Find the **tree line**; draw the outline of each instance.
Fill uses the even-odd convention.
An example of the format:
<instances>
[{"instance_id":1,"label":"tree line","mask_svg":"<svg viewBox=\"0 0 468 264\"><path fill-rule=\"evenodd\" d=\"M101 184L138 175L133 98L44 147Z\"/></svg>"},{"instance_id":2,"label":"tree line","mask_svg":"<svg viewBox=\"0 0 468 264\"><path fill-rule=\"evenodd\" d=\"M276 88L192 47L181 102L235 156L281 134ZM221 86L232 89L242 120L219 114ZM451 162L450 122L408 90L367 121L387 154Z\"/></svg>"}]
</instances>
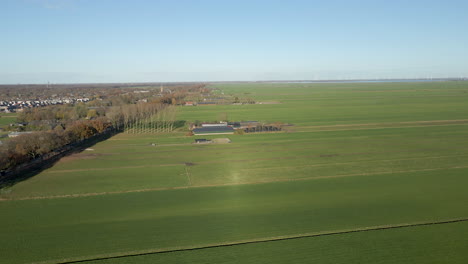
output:
<instances>
[{"instance_id":1,"label":"tree line","mask_svg":"<svg viewBox=\"0 0 468 264\"><path fill-rule=\"evenodd\" d=\"M61 125L52 130L35 132L26 134L22 134L18 136L5 141L0 148L0 171L6 171L11 169L22 163L28 162L46 154L51 152L58 151L65 146L80 142L93 136L101 134L105 132L111 127L111 123L107 120L103 118L92 120L78 120L69 124L65 128Z\"/></svg>"},{"instance_id":2,"label":"tree line","mask_svg":"<svg viewBox=\"0 0 468 264\"><path fill-rule=\"evenodd\" d=\"M76 87L67 85L59 88L44 87L14 86L0 87L0 97L12 98L16 97L21 98L25 97L30 98L45 96L58 96L78 94L90 96L92 100L86 103L77 103L73 105L55 105L26 109L18 114L16 126L8 126L10 130L22 132L33 132L0 142L0 172L10 171L18 166L62 151L78 144L89 138L106 133L118 132L135 133L150 133L169 132L181 125L176 119L176 109L175 105L182 104L186 95L192 93L209 92L204 84L173 84L162 87L130 85L121 87L117 86L101 86L95 87L82 86Z\"/></svg>"},{"instance_id":3,"label":"tree line","mask_svg":"<svg viewBox=\"0 0 468 264\"><path fill-rule=\"evenodd\" d=\"M176 106L157 103L137 103L139 104L125 105L110 108L107 114L113 126L118 129L127 133L149 133L170 132L175 128L174 125L176 122Z\"/></svg>"},{"instance_id":4,"label":"tree line","mask_svg":"<svg viewBox=\"0 0 468 264\"><path fill-rule=\"evenodd\" d=\"M79 143L94 136L106 133L115 132L140 133L163 132L168 132L172 130L175 119L175 110L174 106L161 104L156 102L146 103L141 102L136 104L130 104L111 107L102 110L90 109L85 105L79 105L72 107L49 107L33 109L26 111L19 116L19 120L26 122L45 122L51 126L41 131L28 131L32 133L23 134L5 141L0 146L0 171L8 171L21 164L31 161L48 153L60 151L64 147ZM29 126L25 126L27 130ZM55 122L48 122L51 120Z\"/></svg>"}]
</instances>

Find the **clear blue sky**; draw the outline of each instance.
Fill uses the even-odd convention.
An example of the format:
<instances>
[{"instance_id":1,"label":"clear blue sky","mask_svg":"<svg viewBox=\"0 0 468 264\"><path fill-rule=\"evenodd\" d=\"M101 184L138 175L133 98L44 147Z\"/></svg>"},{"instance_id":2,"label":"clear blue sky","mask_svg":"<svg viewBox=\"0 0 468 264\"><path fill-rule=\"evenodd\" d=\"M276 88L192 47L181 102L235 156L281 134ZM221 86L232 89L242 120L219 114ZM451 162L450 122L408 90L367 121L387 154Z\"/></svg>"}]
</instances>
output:
<instances>
[{"instance_id":1,"label":"clear blue sky","mask_svg":"<svg viewBox=\"0 0 468 264\"><path fill-rule=\"evenodd\" d=\"M468 1L396 0L350 1L299 1L215 0L211 1L153 0L0 0L0 83L33 83L112 82L259 80L300 79L390 78L445 77L468 76Z\"/></svg>"}]
</instances>

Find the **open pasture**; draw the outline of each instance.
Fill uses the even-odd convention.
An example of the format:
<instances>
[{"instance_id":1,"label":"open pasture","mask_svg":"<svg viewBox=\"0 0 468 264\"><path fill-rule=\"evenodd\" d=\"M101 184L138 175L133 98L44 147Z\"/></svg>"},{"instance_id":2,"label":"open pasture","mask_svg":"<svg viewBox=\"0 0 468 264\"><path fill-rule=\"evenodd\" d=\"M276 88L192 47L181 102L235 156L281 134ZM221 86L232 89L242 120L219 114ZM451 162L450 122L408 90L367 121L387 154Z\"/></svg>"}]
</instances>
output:
<instances>
[{"instance_id":1,"label":"open pasture","mask_svg":"<svg viewBox=\"0 0 468 264\"><path fill-rule=\"evenodd\" d=\"M196 251L173 252L164 254L139 256L86 262L92 264L108 264L112 263L119 264L144 263L231 263L305 263L309 262L318 263L375 263L382 264L405 263L450 263L465 264L466 256L458 253L465 250L465 246L468 242L466 234L468 230L468 224L464 223L439 226L423 227L413 227L409 229L399 229L374 232L365 232L328 236L306 238L284 241L275 241L264 243L241 245L230 247L205 249Z\"/></svg>"},{"instance_id":2,"label":"open pasture","mask_svg":"<svg viewBox=\"0 0 468 264\"><path fill-rule=\"evenodd\" d=\"M227 136L209 136L187 137L185 131L163 134L119 134L80 153L63 158L53 166L24 181L0 190L0 232L0 263L59 263L74 260L102 259L82 263L281 263L292 261L296 263L428 263L432 262L467 263L468 255L464 249L468 227L468 191L468 84L464 82L435 82L429 83L315 84L216 84L217 92L251 97L260 102L276 101L280 103L270 104L179 107L178 119L189 121L212 121L225 112L232 121L253 120L294 124L282 132L235 135L228 135L232 144L192 144L195 138L211 138ZM339 233L350 230L437 222L456 219L461 222L349 233ZM194 249L230 243L239 245L201 249ZM277 240L283 237L296 237L290 240ZM193 249L189 251L169 252L181 249ZM270 242L240 244L265 240ZM335 232L340 234L315 236Z\"/></svg>"},{"instance_id":3,"label":"open pasture","mask_svg":"<svg viewBox=\"0 0 468 264\"><path fill-rule=\"evenodd\" d=\"M0 113L0 127L3 127L9 125L10 123L14 123L16 120L16 113Z\"/></svg>"}]
</instances>

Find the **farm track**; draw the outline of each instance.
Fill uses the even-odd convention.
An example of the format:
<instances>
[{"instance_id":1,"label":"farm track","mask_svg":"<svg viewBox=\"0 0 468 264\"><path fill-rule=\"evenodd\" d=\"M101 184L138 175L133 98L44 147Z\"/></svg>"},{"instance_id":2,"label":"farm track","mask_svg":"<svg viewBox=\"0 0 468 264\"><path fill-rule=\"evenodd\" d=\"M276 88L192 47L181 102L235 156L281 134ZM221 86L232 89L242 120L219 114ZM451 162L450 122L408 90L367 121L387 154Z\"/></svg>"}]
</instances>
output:
<instances>
[{"instance_id":1,"label":"farm track","mask_svg":"<svg viewBox=\"0 0 468 264\"><path fill-rule=\"evenodd\" d=\"M202 188L221 187L228 186L251 185L285 182L289 182L313 180L328 179L339 178L354 177L376 175L380 175L395 174L417 172L433 171L455 169L463 169L468 168L468 166L454 166L456 167L442 168L421 169L415 170L389 171L366 173L347 174L339 175L293 178L283 178L271 180L263 180L247 182L228 183L185 186L159 188L152 188L132 190L92 193L58 195L44 196L35 196L16 198L11 199L7 198L1 198L0 202L14 201L35 200L69 198L73 198L97 196L120 194L133 193L147 192L160 191L177 190L197 188Z\"/></svg>"},{"instance_id":2,"label":"farm track","mask_svg":"<svg viewBox=\"0 0 468 264\"><path fill-rule=\"evenodd\" d=\"M298 130L294 130L289 133L295 133L299 132L303 133L324 132L348 131L363 130L368 130L389 129L411 128L413 128L432 127L451 126L464 126L468 125L468 123L455 123L457 124L451 123L453 124L447 124L427 125L407 126L398 126L392 127L394 126L382 127L363 127L353 128L333 129L328 129L310 130L301 130L299 129L304 128L309 129L306 127L297 127ZM309 127L311 128L313 129L313 127Z\"/></svg>"},{"instance_id":3,"label":"farm track","mask_svg":"<svg viewBox=\"0 0 468 264\"><path fill-rule=\"evenodd\" d=\"M182 166L185 164L183 163L175 163L173 164L167 164L151 165L147 165L127 166L110 167L106 168L98 168L78 169L61 170L57 170L46 172L51 174L60 173L76 172L95 171L102 171L118 169L133 169L151 167L159 167L178 166Z\"/></svg>"},{"instance_id":4,"label":"farm track","mask_svg":"<svg viewBox=\"0 0 468 264\"><path fill-rule=\"evenodd\" d=\"M356 233L408 228L438 225L468 222L468 218L456 218L450 219L428 221L424 221L409 223L402 223L390 225L383 225L363 227L351 229L332 230L288 235L250 239L226 242L188 246L184 247L158 248L138 251L120 252L76 258L54 260L32 263L35 264L60 264L83 263L91 261L96 261L134 257L148 255L152 255L178 252L202 250L207 249L229 247L252 244L265 243L279 241L294 240L298 239L331 236L335 236Z\"/></svg>"},{"instance_id":5,"label":"farm track","mask_svg":"<svg viewBox=\"0 0 468 264\"><path fill-rule=\"evenodd\" d=\"M457 90L449 90L453 92L452 94L443 94L445 95L437 94L429 94L407 95L400 95L388 97L388 95L382 96L350 96L346 98L348 99L378 99L401 98L405 98L412 99L416 98L437 97L461 97L468 96L463 92L466 90ZM353 91L353 93L368 93L372 92L377 93L402 92L407 92L409 91L399 90L372 91L368 90L366 91ZM339 98L333 97L316 97L308 99L311 101L334 100L339 100ZM280 102L289 101L303 101L303 99L293 98L282 98ZM283 96L296 96L301 94L277 94ZM310 96L310 94L302 94L304 96Z\"/></svg>"},{"instance_id":6,"label":"farm track","mask_svg":"<svg viewBox=\"0 0 468 264\"><path fill-rule=\"evenodd\" d=\"M413 96L394 96L390 97L384 96L360 97L349 97L346 99L355 100L370 100L387 99L391 98L394 99L396 98L403 99L401 98L408 99L426 98L431 97L443 98L462 97L466 97L467 95L460 93L459 94L447 95L439 95L435 94L431 95ZM308 100L312 102L330 101L334 101L339 100L338 98L328 97L324 98L312 98ZM291 98L285 98L281 99L281 104L287 103L290 102L303 102L303 99ZM331 105L326 105L329 106Z\"/></svg>"},{"instance_id":7,"label":"farm track","mask_svg":"<svg viewBox=\"0 0 468 264\"><path fill-rule=\"evenodd\" d=\"M327 125L317 126L308 126L306 127L317 128L322 128L327 127L325 128L334 127L349 127L374 126L378 126L382 125L386 126L391 125L399 125L410 124L408 125L417 124L453 124L464 123L468 123L468 119L459 119L457 120L436 120L416 121L394 122L374 123L352 124Z\"/></svg>"},{"instance_id":8,"label":"farm track","mask_svg":"<svg viewBox=\"0 0 468 264\"><path fill-rule=\"evenodd\" d=\"M342 156L372 155L373 154L386 154L390 152L370 152L366 153L359 153L337 154L328 154L293 156L288 156L267 158L249 159L232 160L210 161L195 162L196 165L216 164L229 163L242 163L252 161L258 161L279 160L286 159L309 158L313 157L328 158ZM300 167L309 167L330 166L335 165L356 164L364 162L379 162L402 161L410 160L429 159L448 158L463 157L468 155L468 154L456 155L439 156L419 157L414 157L399 159L370 160L362 160L349 162L331 163L321 163L310 165L305 165ZM46 172L51 174L60 173L78 172L91 171L102 171L120 169L130 169L174 166L181 166L185 164L182 162L180 163L165 164L155 165L148 165L126 166L99 168L77 169L61 170L57 170ZM407 151L399 151L397 152L391 152L392 153L404 153ZM272 167L271 169L279 168L277 167ZM262 169L269 169L267 168L259 168Z\"/></svg>"}]
</instances>

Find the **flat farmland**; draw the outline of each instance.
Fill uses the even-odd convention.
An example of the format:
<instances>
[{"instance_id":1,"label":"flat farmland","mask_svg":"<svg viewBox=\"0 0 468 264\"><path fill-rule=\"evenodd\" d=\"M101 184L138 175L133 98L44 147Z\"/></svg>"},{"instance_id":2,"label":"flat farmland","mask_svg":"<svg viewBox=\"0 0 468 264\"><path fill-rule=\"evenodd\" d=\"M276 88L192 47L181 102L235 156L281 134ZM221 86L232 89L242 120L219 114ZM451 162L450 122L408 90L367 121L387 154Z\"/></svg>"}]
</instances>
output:
<instances>
[{"instance_id":1,"label":"flat farmland","mask_svg":"<svg viewBox=\"0 0 468 264\"><path fill-rule=\"evenodd\" d=\"M283 263L304 263L308 262L329 263L377 263L381 264L404 263L465 263L467 258L458 252L465 250L465 246L468 242L466 235L468 231L468 225L464 223L449 225L425 227L414 227L410 229L399 229L376 232L364 232L331 236L325 236L284 241L275 241L264 243L241 245L230 247L204 249L196 251L172 252L164 254L138 256L130 258L121 258L87 262L92 264L113 263L119 264L142 263Z\"/></svg>"},{"instance_id":2,"label":"flat farmland","mask_svg":"<svg viewBox=\"0 0 468 264\"><path fill-rule=\"evenodd\" d=\"M0 127L3 127L9 125L10 123L14 123L16 120L16 113L0 113Z\"/></svg>"},{"instance_id":3,"label":"flat farmland","mask_svg":"<svg viewBox=\"0 0 468 264\"><path fill-rule=\"evenodd\" d=\"M193 144L194 138L217 138L226 136L185 136L185 131L163 134L118 134L79 153L65 157L49 168L26 180L0 190L1 263L70 263L83 260L87 263L282 263L288 261L299 263L364 263L467 263L468 255L464 249L468 227L468 191L468 84L464 82L433 82L425 83L319 84L217 84L211 86L219 93L250 97L265 104L179 107L178 119L189 121L210 121L225 113L232 121L251 120L291 123L283 132L236 135L228 135L232 144Z\"/></svg>"}]
</instances>

